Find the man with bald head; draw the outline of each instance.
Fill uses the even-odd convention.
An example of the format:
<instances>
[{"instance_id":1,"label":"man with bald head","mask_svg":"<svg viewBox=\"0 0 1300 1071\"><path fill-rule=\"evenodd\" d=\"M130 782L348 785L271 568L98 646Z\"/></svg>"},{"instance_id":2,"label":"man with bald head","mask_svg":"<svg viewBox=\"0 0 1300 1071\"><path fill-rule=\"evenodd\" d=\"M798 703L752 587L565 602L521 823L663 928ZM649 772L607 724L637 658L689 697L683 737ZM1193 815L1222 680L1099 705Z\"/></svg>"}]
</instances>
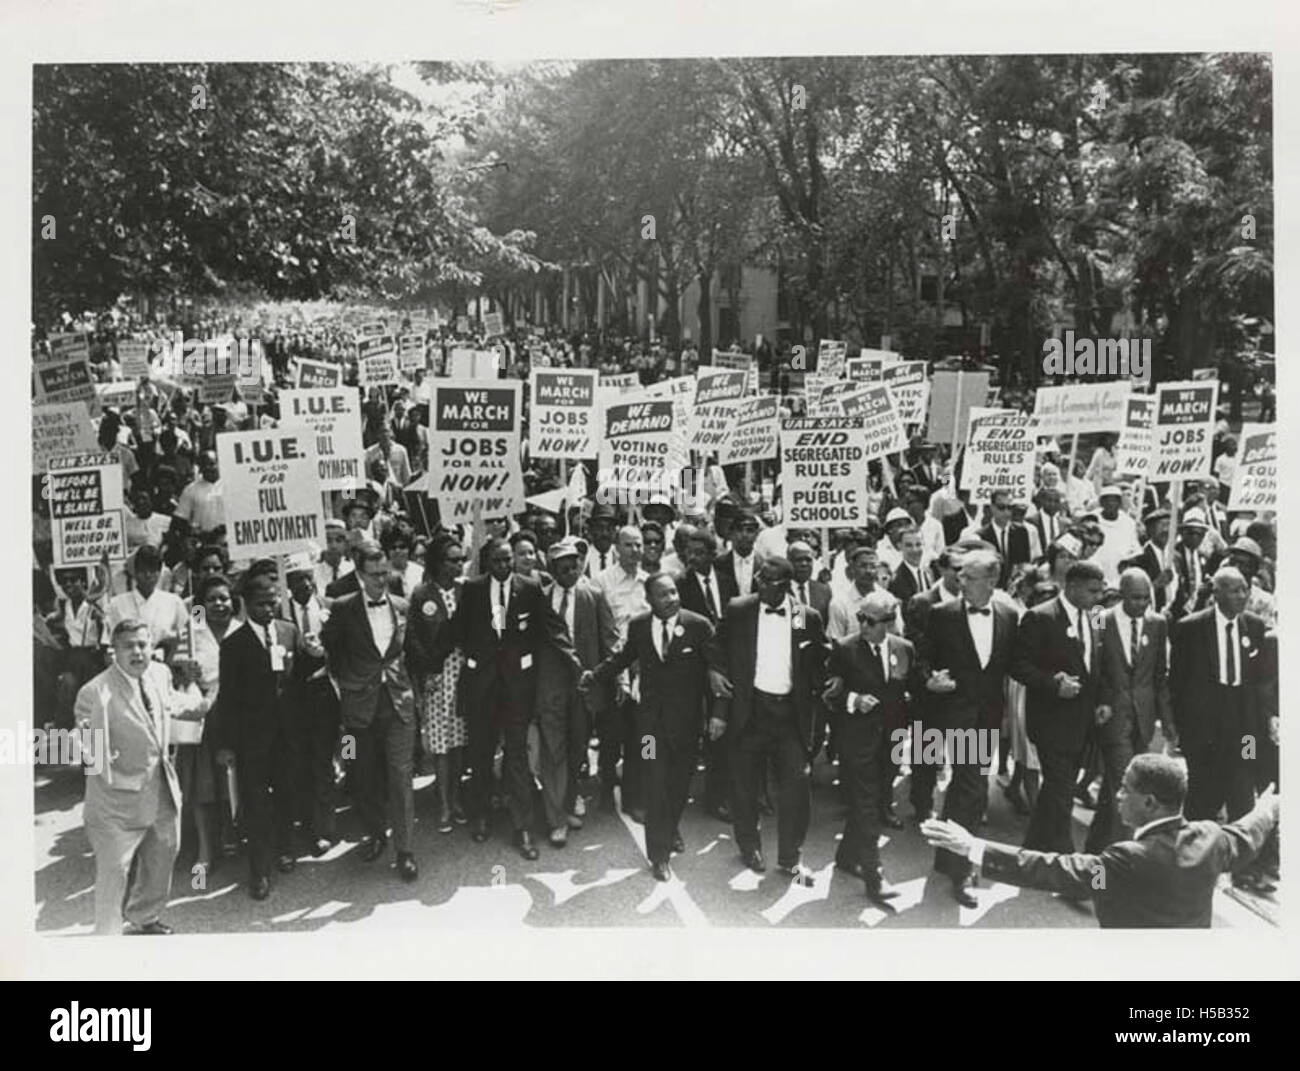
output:
<instances>
[{"instance_id":1,"label":"man with bald head","mask_svg":"<svg viewBox=\"0 0 1300 1071\"><path fill-rule=\"evenodd\" d=\"M1120 602L1100 616L1098 631L1097 737L1103 763L1103 780L1097 806L1086 841L1086 851L1099 852L1122 835L1116 794L1131 757L1148 749L1157 719L1163 726L1169 723L1170 700L1166 655L1167 621L1152 610L1152 582L1144 570L1135 566L1125 569L1119 577Z\"/></svg>"},{"instance_id":2,"label":"man with bald head","mask_svg":"<svg viewBox=\"0 0 1300 1071\"><path fill-rule=\"evenodd\" d=\"M1211 605L1175 623L1171 647L1171 686L1174 735L1187 759L1189 781L1186 812L1189 819L1212 819L1225 805L1229 822L1240 818L1253 807L1255 767L1265 744L1278 740L1277 674L1276 649L1261 618L1245 610L1249 589L1243 574L1227 565L1213 575Z\"/></svg>"}]
</instances>

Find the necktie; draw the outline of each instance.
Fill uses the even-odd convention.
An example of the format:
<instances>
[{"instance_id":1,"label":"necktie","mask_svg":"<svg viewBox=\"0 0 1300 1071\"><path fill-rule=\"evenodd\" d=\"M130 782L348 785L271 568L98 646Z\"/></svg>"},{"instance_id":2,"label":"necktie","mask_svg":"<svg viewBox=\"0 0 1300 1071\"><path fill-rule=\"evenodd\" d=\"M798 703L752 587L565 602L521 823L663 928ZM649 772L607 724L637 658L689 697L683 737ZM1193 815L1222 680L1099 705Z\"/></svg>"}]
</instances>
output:
<instances>
[{"instance_id":1,"label":"necktie","mask_svg":"<svg viewBox=\"0 0 1300 1071\"><path fill-rule=\"evenodd\" d=\"M881 666L882 670L882 674L887 680L887 670L884 665L882 657L882 650L881 645L872 643L870 646L873 658L877 664Z\"/></svg>"},{"instance_id":2,"label":"necktie","mask_svg":"<svg viewBox=\"0 0 1300 1071\"><path fill-rule=\"evenodd\" d=\"M138 679L138 685L143 706L146 712L152 720L153 714L153 707L148 694L143 677Z\"/></svg>"},{"instance_id":3,"label":"necktie","mask_svg":"<svg viewBox=\"0 0 1300 1071\"><path fill-rule=\"evenodd\" d=\"M1130 624L1130 666L1135 665L1138 653L1139 639L1139 623L1137 619L1131 619Z\"/></svg>"},{"instance_id":4,"label":"necktie","mask_svg":"<svg viewBox=\"0 0 1300 1071\"><path fill-rule=\"evenodd\" d=\"M669 624L667 620L662 621L662 633L660 655L662 660L666 661L669 648L670 640Z\"/></svg>"},{"instance_id":5,"label":"necktie","mask_svg":"<svg viewBox=\"0 0 1300 1071\"><path fill-rule=\"evenodd\" d=\"M778 608L768 607L764 607L764 613L784 617L786 616L786 611L783 606Z\"/></svg>"},{"instance_id":6,"label":"necktie","mask_svg":"<svg viewBox=\"0 0 1300 1071\"><path fill-rule=\"evenodd\" d=\"M503 633L505 621L505 605L504 582L494 580L493 585L496 590L497 596L496 611L494 615L493 626L499 639Z\"/></svg>"},{"instance_id":7,"label":"necktie","mask_svg":"<svg viewBox=\"0 0 1300 1071\"><path fill-rule=\"evenodd\" d=\"M373 608L378 608L386 606L386 602L383 598L375 600L367 600L367 606Z\"/></svg>"},{"instance_id":8,"label":"necktie","mask_svg":"<svg viewBox=\"0 0 1300 1071\"><path fill-rule=\"evenodd\" d=\"M717 621L719 614L719 609L713 593L712 572L706 577L702 578L702 584L704 588L709 612L711 619Z\"/></svg>"},{"instance_id":9,"label":"necktie","mask_svg":"<svg viewBox=\"0 0 1300 1071\"><path fill-rule=\"evenodd\" d=\"M967 613L972 616L976 615L991 616L991 610L988 608L978 608L971 606L967 606Z\"/></svg>"},{"instance_id":10,"label":"necktie","mask_svg":"<svg viewBox=\"0 0 1300 1071\"><path fill-rule=\"evenodd\" d=\"M810 605L806 581L800 585L800 600L804 606Z\"/></svg>"},{"instance_id":11,"label":"necktie","mask_svg":"<svg viewBox=\"0 0 1300 1071\"><path fill-rule=\"evenodd\" d=\"M568 622L568 612L570 596L570 590L565 587L562 591L562 597L559 611L559 615L563 621Z\"/></svg>"},{"instance_id":12,"label":"necktie","mask_svg":"<svg viewBox=\"0 0 1300 1071\"><path fill-rule=\"evenodd\" d=\"M1234 620L1228 620L1225 626L1226 641L1225 646L1225 664L1226 683L1229 687L1237 685L1236 656L1234 637Z\"/></svg>"},{"instance_id":13,"label":"necktie","mask_svg":"<svg viewBox=\"0 0 1300 1071\"><path fill-rule=\"evenodd\" d=\"M600 554L601 569L604 570L607 566L607 551L601 551Z\"/></svg>"},{"instance_id":14,"label":"necktie","mask_svg":"<svg viewBox=\"0 0 1300 1071\"><path fill-rule=\"evenodd\" d=\"M337 580L339 572L339 565L337 562L331 564L332 576L332 580Z\"/></svg>"}]
</instances>

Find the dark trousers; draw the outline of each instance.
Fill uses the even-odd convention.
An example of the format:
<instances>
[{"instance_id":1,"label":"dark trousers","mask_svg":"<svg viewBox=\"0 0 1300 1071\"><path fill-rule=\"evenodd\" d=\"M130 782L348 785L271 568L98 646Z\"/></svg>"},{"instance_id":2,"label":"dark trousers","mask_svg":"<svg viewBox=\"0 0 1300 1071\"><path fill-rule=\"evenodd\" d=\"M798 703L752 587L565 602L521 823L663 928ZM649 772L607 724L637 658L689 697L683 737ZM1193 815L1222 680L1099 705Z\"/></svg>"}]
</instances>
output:
<instances>
[{"instance_id":1,"label":"dark trousers","mask_svg":"<svg viewBox=\"0 0 1300 1071\"><path fill-rule=\"evenodd\" d=\"M705 766L704 793L704 806L706 811L715 811L724 806L730 806L732 783L729 761L728 748L724 737L715 741L710 739L706 733L703 739L703 751Z\"/></svg>"},{"instance_id":2,"label":"dark trousers","mask_svg":"<svg viewBox=\"0 0 1300 1071\"><path fill-rule=\"evenodd\" d=\"M778 866L793 866L798 863L809 823L811 802L810 791L809 759L799 733L793 704L789 697L772 696L755 690L750 718L744 728L728 732L728 759L732 781L731 804L737 845L742 852L761 849L758 800L765 781L769 760L775 768L777 783Z\"/></svg>"},{"instance_id":3,"label":"dark trousers","mask_svg":"<svg viewBox=\"0 0 1300 1071\"><path fill-rule=\"evenodd\" d=\"M1147 741L1142 740L1135 715L1130 712L1125 714L1115 713L1106 724L1097 728L1096 739L1103 770L1103 778L1093 819L1090 824L1085 846L1086 852L1097 853L1124 836L1124 828L1119 815L1117 800L1117 793L1127 767L1134 755L1147 749Z\"/></svg>"},{"instance_id":4,"label":"dark trousers","mask_svg":"<svg viewBox=\"0 0 1300 1071\"><path fill-rule=\"evenodd\" d=\"M391 824L395 851L409 853L412 849L414 810L412 778L415 721L404 722L399 718L386 690L381 689L374 720L366 727L345 727L345 733L356 741L350 786L359 816L368 835L381 838Z\"/></svg>"},{"instance_id":5,"label":"dark trousers","mask_svg":"<svg viewBox=\"0 0 1300 1071\"><path fill-rule=\"evenodd\" d=\"M622 780L622 805L625 810L642 806L642 778L640 742L637 730L637 703L628 696L623 696L605 709L598 721L600 779L604 788L611 790L616 780L616 769L620 756L623 763Z\"/></svg>"},{"instance_id":6,"label":"dark trousers","mask_svg":"<svg viewBox=\"0 0 1300 1071\"><path fill-rule=\"evenodd\" d=\"M956 822L968 830L975 830L987 807L987 777L976 748L974 754L954 754L946 756L952 762L952 776L945 794L942 818ZM967 876L971 870L970 860L939 848L936 852L935 869L956 880ZM934 764L921 763L921 770L928 770L931 781L938 774L938 767ZM973 728L980 732L978 725L973 722L968 725L955 726L963 732ZM913 764L913 777L916 778L916 765Z\"/></svg>"},{"instance_id":7,"label":"dark trousers","mask_svg":"<svg viewBox=\"0 0 1300 1071\"><path fill-rule=\"evenodd\" d=\"M1235 821L1253 808L1257 759L1242 758L1247 736L1254 736L1255 755L1260 755L1260 735L1253 726L1242 728L1245 722L1243 689L1210 684L1205 686L1215 692L1211 716L1214 720L1207 739L1183 746L1188 766L1188 789L1184 812L1188 820L1217 819L1220 809L1226 805L1228 822Z\"/></svg>"},{"instance_id":8,"label":"dark trousers","mask_svg":"<svg viewBox=\"0 0 1300 1071\"><path fill-rule=\"evenodd\" d=\"M508 679L499 674L493 679L482 710L469 711L469 760L473 770L469 805L476 816L489 819L493 780L493 762L498 739L504 743L503 777L513 829L516 833L530 829L533 810L533 781L528 762L527 733L530 712L513 701Z\"/></svg>"},{"instance_id":9,"label":"dark trousers","mask_svg":"<svg viewBox=\"0 0 1300 1071\"><path fill-rule=\"evenodd\" d=\"M679 743L672 742L663 734L648 730L654 737L656 746L650 756L642 761L642 768L646 813L645 835L647 855L651 863L668 862L671 852L671 845L686 804L696 757L696 740L692 737Z\"/></svg>"},{"instance_id":10,"label":"dark trousers","mask_svg":"<svg viewBox=\"0 0 1300 1071\"><path fill-rule=\"evenodd\" d=\"M298 758L295 774L297 793L296 816L313 835L333 840L338 836L334 804L334 756L340 733L339 702L327 678L306 682L300 707L301 745L297 750Z\"/></svg>"},{"instance_id":11,"label":"dark trousers","mask_svg":"<svg viewBox=\"0 0 1300 1071\"><path fill-rule=\"evenodd\" d=\"M835 858L842 865L860 864L872 872L880 868L878 842L881 828L880 819L891 780L886 780L886 769L892 771L892 764L888 761L891 745L882 714L876 711L865 714L855 713L835 716L840 753L840 776L848 797L848 812L842 838Z\"/></svg>"},{"instance_id":12,"label":"dark trousers","mask_svg":"<svg viewBox=\"0 0 1300 1071\"><path fill-rule=\"evenodd\" d=\"M282 723L273 735L237 750L236 766L241 798L243 832L249 841L250 878L270 877L276 853L291 853L293 833L293 763L301 741L295 738L290 725Z\"/></svg>"},{"instance_id":13,"label":"dark trousers","mask_svg":"<svg viewBox=\"0 0 1300 1071\"><path fill-rule=\"evenodd\" d=\"M1041 782L1037 802L1027 830L1024 848L1048 852L1070 853L1074 851L1072 831L1074 793L1081 755L1079 750L1052 747L1037 745L1041 769Z\"/></svg>"},{"instance_id":14,"label":"dark trousers","mask_svg":"<svg viewBox=\"0 0 1300 1071\"><path fill-rule=\"evenodd\" d=\"M542 785L547 828L553 830L566 825L566 815L572 813L578 790L578 773L589 741L588 716L585 699L574 690L569 690L561 700L539 704L538 720L540 752L539 757L539 774Z\"/></svg>"}]
</instances>

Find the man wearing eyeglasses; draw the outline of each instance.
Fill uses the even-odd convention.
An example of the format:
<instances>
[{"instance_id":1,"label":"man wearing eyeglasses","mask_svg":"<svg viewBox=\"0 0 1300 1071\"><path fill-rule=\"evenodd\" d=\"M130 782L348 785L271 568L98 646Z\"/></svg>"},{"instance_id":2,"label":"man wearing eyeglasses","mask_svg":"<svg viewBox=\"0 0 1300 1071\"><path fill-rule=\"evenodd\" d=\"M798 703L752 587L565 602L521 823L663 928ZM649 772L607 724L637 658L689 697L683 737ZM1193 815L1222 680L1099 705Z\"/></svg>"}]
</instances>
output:
<instances>
[{"instance_id":1,"label":"man wearing eyeglasses","mask_svg":"<svg viewBox=\"0 0 1300 1071\"><path fill-rule=\"evenodd\" d=\"M1014 565L1031 561L1029 531L1024 525L1013 522L1010 494L1005 491L994 491L990 500L990 522L977 533L978 537L996 548L1002 561L998 583L999 587L1005 588Z\"/></svg>"},{"instance_id":2,"label":"man wearing eyeglasses","mask_svg":"<svg viewBox=\"0 0 1300 1071\"><path fill-rule=\"evenodd\" d=\"M837 641L831 651L829 673L840 696L831 701L838 721L836 735L849 809L836 860L837 867L864 879L868 898L882 904L898 895L882 878L879 848L882 815L889 801L895 772L893 757L895 733L907 723L907 692L917 664L912 643L888 631L897 611L897 600L890 592L878 591L868 595L858 610L859 635Z\"/></svg>"}]
</instances>

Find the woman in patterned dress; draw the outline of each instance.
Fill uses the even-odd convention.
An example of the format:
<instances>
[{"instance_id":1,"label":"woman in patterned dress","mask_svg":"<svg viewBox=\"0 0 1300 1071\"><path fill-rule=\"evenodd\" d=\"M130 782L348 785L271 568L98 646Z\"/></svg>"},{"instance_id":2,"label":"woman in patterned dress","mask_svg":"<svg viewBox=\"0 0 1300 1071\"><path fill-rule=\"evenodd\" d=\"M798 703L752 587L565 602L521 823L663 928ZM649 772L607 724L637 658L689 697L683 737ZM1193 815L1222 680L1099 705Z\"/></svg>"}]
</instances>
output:
<instances>
[{"instance_id":1,"label":"woman in patterned dress","mask_svg":"<svg viewBox=\"0 0 1300 1071\"><path fill-rule=\"evenodd\" d=\"M454 823L463 824L467 821L461 806L459 784L463 766L463 752L469 741L468 724L456 701L463 656L456 648L440 656L440 631L448 624L460 598L460 580L467 557L466 549L453 537L444 535L433 540L425 553L425 581L413 593L410 605L408 664L418 684L417 691L421 740L424 752L435 757L436 782L440 799L439 832L450 833Z\"/></svg>"}]
</instances>

